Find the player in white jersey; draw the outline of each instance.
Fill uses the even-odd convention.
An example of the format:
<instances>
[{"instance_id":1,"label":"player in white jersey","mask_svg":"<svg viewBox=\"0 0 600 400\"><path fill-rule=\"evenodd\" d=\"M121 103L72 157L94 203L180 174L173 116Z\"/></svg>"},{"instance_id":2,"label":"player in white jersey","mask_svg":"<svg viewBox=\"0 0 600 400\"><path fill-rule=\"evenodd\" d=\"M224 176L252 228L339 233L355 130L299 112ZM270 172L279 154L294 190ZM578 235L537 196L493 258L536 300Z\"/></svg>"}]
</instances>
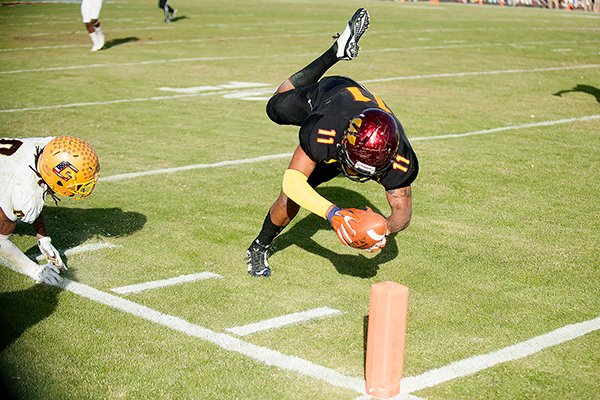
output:
<instances>
[{"instance_id":1,"label":"player in white jersey","mask_svg":"<svg viewBox=\"0 0 600 400\"><path fill-rule=\"evenodd\" d=\"M81 0L81 13L83 22L90 37L93 45L90 51L97 51L102 49L105 43L105 38L99 19L100 12L102 7L102 0Z\"/></svg>"},{"instance_id":2,"label":"player in white jersey","mask_svg":"<svg viewBox=\"0 0 600 400\"><path fill-rule=\"evenodd\" d=\"M99 176L99 164L97 156L92 147L81 139L69 136L32 138L0 138L0 257L4 258L11 269L26 274L39 283L56 284L61 280L59 273L67 268L46 232L43 210L45 198L49 195L55 198L56 194L78 199L89 196L94 188ZM8 239L19 220L34 226L40 252L49 260L47 264L39 265L30 259Z\"/></svg>"}]
</instances>

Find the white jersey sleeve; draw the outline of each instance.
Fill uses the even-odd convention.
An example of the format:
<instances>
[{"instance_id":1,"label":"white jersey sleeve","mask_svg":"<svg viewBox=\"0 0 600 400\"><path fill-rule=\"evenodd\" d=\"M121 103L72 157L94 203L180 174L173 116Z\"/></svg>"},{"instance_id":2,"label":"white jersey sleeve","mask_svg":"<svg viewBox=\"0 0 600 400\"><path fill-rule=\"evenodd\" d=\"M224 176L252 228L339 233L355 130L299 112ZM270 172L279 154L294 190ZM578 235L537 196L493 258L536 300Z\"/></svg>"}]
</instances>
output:
<instances>
[{"instance_id":1,"label":"white jersey sleeve","mask_svg":"<svg viewBox=\"0 0 600 400\"><path fill-rule=\"evenodd\" d=\"M37 149L42 149L54 137L44 138L0 138L0 207L8 218L13 221L20 220L27 223L32 223L40 214L43 208L47 186L34 171Z\"/></svg>"}]
</instances>

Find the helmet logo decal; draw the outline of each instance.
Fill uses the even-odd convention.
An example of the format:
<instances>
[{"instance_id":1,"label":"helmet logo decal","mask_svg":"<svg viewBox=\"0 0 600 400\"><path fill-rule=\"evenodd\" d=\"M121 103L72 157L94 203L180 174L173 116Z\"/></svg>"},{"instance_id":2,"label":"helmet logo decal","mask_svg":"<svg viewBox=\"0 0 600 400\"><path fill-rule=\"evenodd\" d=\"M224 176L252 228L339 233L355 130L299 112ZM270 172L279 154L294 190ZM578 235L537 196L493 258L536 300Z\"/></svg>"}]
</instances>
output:
<instances>
[{"instance_id":1,"label":"helmet logo decal","mask_svg":"<svg viewBox=\"0 0 600 400\"><path fill-rule=\"evenodd\" d=\"M356 143L356 134L358 133L360 128L362 124L362 118L358 117L354 117L350 122L347 131L346 139L351 145L355 145Z\"/></svg>"},{"instance_id":2,"label":"helmet logo decal","mask_svg":"<svg viewBox=\"0 0 600 400\"><path fill-rule=\"evenodd\" d=\"M58 176L67 182L71 179L75 178L74 173L80 172L77 168L67 161L62 161L53 168L53 172Z\"/></svg>"}]
</instances>

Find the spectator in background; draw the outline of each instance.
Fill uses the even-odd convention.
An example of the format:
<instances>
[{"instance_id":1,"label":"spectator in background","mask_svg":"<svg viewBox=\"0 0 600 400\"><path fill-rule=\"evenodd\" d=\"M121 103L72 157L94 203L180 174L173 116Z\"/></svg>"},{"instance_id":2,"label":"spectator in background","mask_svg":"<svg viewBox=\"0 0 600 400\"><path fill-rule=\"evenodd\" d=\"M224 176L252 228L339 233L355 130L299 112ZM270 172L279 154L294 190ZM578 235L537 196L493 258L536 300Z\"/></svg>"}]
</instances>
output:
<instances>
[{"instance_id":1,"label":"spectator in background","mask_svg":"<svg viewBox=\"0 0 600 400\"><path fill-rule=\"evenodd\" d=\"M91 51L96 51L100 50L104 47L105 39L103 31L99 21L99 16L102 6L102 0L82 0L81 5L81 12L82 18L92 42L92 46Z\"/></svg>"},{"instance_id":2,"label":"spectator in background","mask_svg":"<svg viewBox=\"0 0 600 400\"><path fill-rule=\"evenodd\" d=\"M170 23L175 17L177 10L172 8L169 4L169 0L159 0L158 7L162 9L164 12L164 22L166 23Z\"/></svg>"}]
</instances>

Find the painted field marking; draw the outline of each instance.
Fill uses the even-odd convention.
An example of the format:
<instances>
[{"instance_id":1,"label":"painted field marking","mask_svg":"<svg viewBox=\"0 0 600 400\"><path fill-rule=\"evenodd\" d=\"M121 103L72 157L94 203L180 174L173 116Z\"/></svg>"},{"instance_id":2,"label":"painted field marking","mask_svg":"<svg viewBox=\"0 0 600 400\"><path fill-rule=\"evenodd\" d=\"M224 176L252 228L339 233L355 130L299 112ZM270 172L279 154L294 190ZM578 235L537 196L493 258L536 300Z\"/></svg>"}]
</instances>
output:
<instances>
[{"instance_id":1,"label":"painted field marking","mask_svg":"<svg viewBox=\"0 0 600 400\"><path fill-rule=\"evenodd\" d=\"M110 248L117 248L121 246L106 242L101 242L99 243L95 243L85 244L73 247L68 249L63 252L58 251L66 256L70 256L87 252ZM40 254L35 259L39 261L45 259L44 255Z\"/></svg>"},{"instance_id":2,"label":"painted field marking","mask_svg":"<svg viewBox=\"0 0 600 400\"><path fill-rule=\"evenodd\" d=\"M69 256L83 253L87 252L110 248L117 248L122 246L117 245L107 242L103 242L99 243L95 243L85 244L70 248L64 251L64 255Z\"/></svg>"},{"instance_id":3,"label":"painted field marking","mask_svg":"<svg viewBox=\"0 0 600 400\"><path fill-rule=\"evenodd\" d=\"M487 71L478 71L421 75L403 76L363 80L364 83L372 83L405 80L463 77L469 76L488 75L513 74L537 72L550 72L572 70L600 68L600 64L588 64L584 65L525 69L518 69ZM197 96L223 95L225 96L235 94L236 91L226 90L222 91L191 93L185 93L168 96L155 96L143 98L136 98L89 102L73 103L67 104L8 109L0 109L0 113L7 113L56 109L78 107L106 105L137 102L154 101L159 101L192 97ZM260 93L268 93L273 90L269 89ZM98 64L98 66L106 66L109 64Z\"/></svg>"},{"instance_id":4,"label":"painted field marking","mask_svg":"<svg viewBox=\"0 0 600 400\"><path fill-rule=\"evenodd\" d=\"M134 293L139 293L143 291L171 286L213 278L222 278L222 276L218 274L206 271L206 272L195 273L166 279L135 284L120 287L112 288L111 291L124 295Z\"/></svg>"},{"instance_id":5,"label":"painted field marking","mask_svg":"<svg viewBox=\"0 0 600 400\"><path fill-rule=\"evenodd\" d=\"M208 164L196 164L178 167L154 170L135 172L116 175L105 177L101 177L99 180L103 182L111 182L118 181L140 177L154 175L184 171L198 169L212 168L254 163L284 158L291 157L292 153L284 153L280 154L266 155L248 159L243 159L224 161Z\"/></svg>"},{"instance_id":6,"label":"painted field marking","mask_svg":"<svg viewBox=\"0 0 600 400\"><path fill-rule=\"evenodd\" d=\"M350 389L362 395L354 400L372 399L364 393L365 387L364 379L346 376L336 371L297 357L288 355L243 341L234 337L207 329L171 315L165 314L143 305L127 300L68 279L64 278L62 282L57 286L88 299L174 330L212 343L226 350L245 355L259 362L320 380L337 387ZM471 375L499 364L529 356L547 348L561 344L600 329L600 316L593 319L565 326L550 332L487 354L475 356L455 362L443 367L431 370L420 375L403 378L401 384L401 394L391 399L396 400L416 400L412 393L459 378Z\"/></svg>"},{"instance_id":7,"label":"painted field marking","mask_svg":"<svg viewBox=\"0 0 600 400\"><path fill-rule=\"evenodd\" d=\"M401 80L426 79L438 78L457 77L477 76L484 75L515 74L531 72L550 72L567 70L586 69L600 68L600 64L586 64L584 65L580 65L565 67L549 67L543 68L521 69L498 70L490 71L480 71L451 73L445 73L421 75L406 76L383 78L365 80L361 81L365 83L386 82Z\"/></svg>"},{"instance_id":8,"label":"painted field marking","mask_svg":"<svg viewBox=\"0 0 600 400\"><path fill-rule=\"evenodd\" d=\"M203 38L187 39L155 40L145 41L147 40L125 43L122 45L129 45L142 44L145 46L152 45L173 44L180 43L184 44L188 43L211 42L223 40L223 37L212 37L208 38L202 37ZM33 51L50 49L71 48L86 48L90 46L86 45L74 45L58 45L36 46L0 49L0 52L21 51ZM510 43L479 43L479 47L494 46L507 46L512 47L538 45L548 45L548 41L530 41L532 42ZM247 36L227 37L227 41L236 40L241 40L245 41L252 40L258 40L268 38L273 38L273 35L257 35L253 36ZM327 35L328 33L320 32L314 32L312 33L294 33L277 35L278 38L287 37L301 37ZM465 40L443 40L442 43L455 45L460 44L471 47L475 46L475 44L470 44ZM408 48L397 48L398 51L403 50L425 50L428 48L416 47ZM570 40L558 40L550 42L553 45L564 43L571 44ZM379 38L397 38L397 31L393 35L388 36L379 34ZM596 43L596 41L590 40L582 40L577 43ZM417 38L414 40L434 40L431 38ZM428 30L426 33L432 33Z\"/></svg>"},{"instance_id":9,"label":"painted field marking","mask_svg":"<svg viewBox=\"0 0 600 400\"><path fill-rule=\"evenodd\" d=\"M65 66L25 69L5 71L0 71L1 75L26 73L37 72L45 72L71 70L94 68L111 68L129 66L150 65L185 62L212 61L259 59L281 57L280 55L250 55L228 56L214 56L150 60L120 63L88 64ZM365 50L366 53L380 53L404 51L435 50L462 48L473 48L489 46L502 46L506 43L497 43L479 44L475 43L473 44L459 44L428 46L417 46L401 48L390 48ZM314 56L314 53L296 53L286 55L289 57L303 57ZM515 45L523 45L521 44L512 44Z\"/></svg>"},{"instance_id":10,"label":"painted field marking","mask_svg":"<svg viewBox=\"0 0 600 400\"><path fill-rule=\"evenodd\" d=\"M343 314L343 312L339 310L327 307L321 307L305 311L285 315L245 325L226 329L226 331L233 333L239 336L246 336L261 331L280 328L294 324L296 324L314 319Z\"/></svg>"},{"instance_id":11,"label":"painted field marking","mask_svg":"<svg viewBox=\"0 0 600 400\"><path fill-rule=\"evenodd\" d=\"M125 103L129 103L153 101L158 101L176 99L204 96L219 94L226 94L231 92L229 91L225 91L221 92L196 93L190 94L182 94L166 96L155 96L143 98L117 99L119 100L99 101L93 102L73 103L60 105L46 106L40 106L16 109L8 109L0 110L0 113L7 113L29 111L37 111L55 109L92 106L105 105L111 105Z\"/></svg>"},{"instance_id":12,"label":"painted field marking","mask_svg":"<svg viewBox=\"0 0 600 400\"><path fill-rule=\"evenodd\" d=\"M209 91L213 91L227 89L240 89L257 88L271 85L265 83L243 82L235 81L231 81L224 84L210 86L198 86L181 88L161 87L157 90L179 93L200 93Z\"/></svg>"},{"instance_id":13,"label":"painted field marking","mask_svg":"<svg viewBox=\"0 0 600 400\"><path fill-rule=\"evenodd\" d=\"M470 357L424 373L420 375L404 378L401 383L401 393L412 393L444 383L452 380L471 375L499 364L530 356L543 350L572 340L600 329L600 316L593 319L568 325L510 346L486 354Z\"/></svg>"},{"instance_id":14,"label":"painted field marking","mask_svg":"<svg viewBox=\"0 0 600 400\"><path fill-rule=\"evenodd\" d=\"M600 114L578 117L555 120L543 121L531 123L501 127L456 134L452 134L432 136L411 138L410 141L420 141L444 139L465 137L477 135L481 135L517 129L524 129L536 127L543 127L575 122L580 122L591 121L600 119Z\"/></svg>"},{"instance_id":15,"label":"painted field marking","mask_svg":"<svg viewBox=\"0 0 600 400\"><path fill-rule=\"evenodd\" d=\"M162 313L154 309L148 307L96 289L86 285L64 278L59 287L88 299L171 329L212 343L226 350L235 352L249 357L264 364L277 367L283 370L292 371L301 375L314 378L334 386L351 390L360 393L364 393L364 379L346 376L332 369L324 367L294 356L290 356L267 348L249 343L223 333L219 333L192 323L175 316Z\"/></svg>"},{"instance_id":16,"label":"painted field marking","mask_svg":"<svg viewBox=\"0 0 600 400\"><path fill-rule=\"evenodd\" d=\"M196 164L178 167L128 173L109 176L100 178L100 182L113 182L147 176L178 172L199 169L205 169L256 163L284 158L290 158L293 153L281 153L252 158L224 161L204 164ZM600 119L600 114L595 115L578 117L565 119L553 120L494 128L463 133L432 136L416 137L409 138L411 142L433 140L458 138L478 135L482 135L499 132L537 127L550 126L568 123L590 121Z\"/></svg>"}]
</instances>

